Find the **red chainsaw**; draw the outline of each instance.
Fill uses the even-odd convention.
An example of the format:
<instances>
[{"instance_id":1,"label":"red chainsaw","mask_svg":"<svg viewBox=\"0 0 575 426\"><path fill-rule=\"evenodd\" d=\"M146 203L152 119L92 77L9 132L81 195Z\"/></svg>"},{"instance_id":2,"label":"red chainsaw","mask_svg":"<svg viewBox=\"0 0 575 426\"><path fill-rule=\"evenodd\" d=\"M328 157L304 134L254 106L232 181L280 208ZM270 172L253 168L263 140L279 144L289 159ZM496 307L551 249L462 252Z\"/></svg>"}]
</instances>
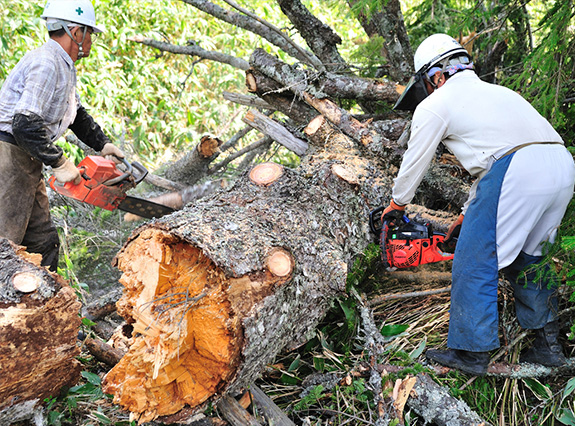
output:
<instances>
[{"instance_id":1,"label":"red chainsaw","mask_svg":"<svg viewBox=\"0 0 575 426\"><path fill-rule=\"evenodd\" d=\"M174 212L173 208L127 195L127 191L133 188L145 178L148 172L139 162L130 163L122 158L125 171L118 169L115 162L100 156L87 156L77 166L82 179L77 185L72 182L58 183L53 175L48 180L50 187L57 192L68 197L108 210L120 209L149 219L163 216Z\"/></svg>"},{"instance_id":2,"label":"red chainsaw","mask_svg":"<svg viewBox=\"0 0 575 426\"><path fill-rule=\"evenodd\" d=\"M440 248L444 242L445 234L434 232L430 223L419 223L409 219L405 214L399 224L392 223L391 227L389 222L380 220L385 207L382 206L372 211L369 218L370 229L379 239L382 260L385 268L389 270L412 267L427 263L431 263L453 259L453 254L445 252Z\"/></svg>"}]
</instances>

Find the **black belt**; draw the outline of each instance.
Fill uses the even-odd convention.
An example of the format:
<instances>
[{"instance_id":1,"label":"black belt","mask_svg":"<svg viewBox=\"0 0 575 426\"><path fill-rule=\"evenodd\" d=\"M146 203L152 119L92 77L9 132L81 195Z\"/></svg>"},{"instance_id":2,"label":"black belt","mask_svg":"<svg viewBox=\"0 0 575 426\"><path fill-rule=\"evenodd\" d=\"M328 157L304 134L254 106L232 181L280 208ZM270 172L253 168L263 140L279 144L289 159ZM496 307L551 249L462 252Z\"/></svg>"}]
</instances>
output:
<instances>
[{"instance_id":1,"label":"black belt","mask_svg":"<svg viewBox=\"0 0 575 426\"><path fill-rule=\"evenodd\" d=\"M8 133L9 132L0 131L0 141L3 141L17 146L17 143L12 134Z\"/></svg>"}]
</instances>

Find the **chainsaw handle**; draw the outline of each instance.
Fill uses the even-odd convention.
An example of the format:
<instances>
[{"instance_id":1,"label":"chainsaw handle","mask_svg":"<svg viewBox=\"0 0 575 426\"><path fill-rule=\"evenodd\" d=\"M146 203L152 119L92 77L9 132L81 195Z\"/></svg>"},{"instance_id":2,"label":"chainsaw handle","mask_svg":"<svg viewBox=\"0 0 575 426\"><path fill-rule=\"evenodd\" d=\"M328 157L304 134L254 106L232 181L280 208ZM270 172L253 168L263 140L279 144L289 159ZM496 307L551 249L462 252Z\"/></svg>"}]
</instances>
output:
<instances>
[{"instance_id":1,"label":"chainsaw handle","mask_svg":"<svg viewBox=\"0 0 575 426\"><path fill-rule=\"evenodd\" d=\"M385 209L384 205L370 211L369 218L369 224L371 232L378 236L380 235L382 228L384 224L381 219L382 213ZM410 222L409 218L404 214L401 219L405 224Z\"/></svg>"},{"instance_id":2,"label":"chainsaw handle","mask_svg":"<svg viewBox=\"0 0 575 426\"><path fill-rule=\"evenodd\" d=\"M115 157L121 160L122 162L127 168L126 172L125 172L119 176L116 177L108 180L102 183L103 185L107 186L111 186L123 181L132 175L132 166L125 158Z\"/></svg>"},{"instance_id":3,"label":"chainsaw handle","mask_svg":"<svg viewBox=\"0 0 575 426\"><path fill-rule=\"evenodd\" d=\"M132 163L133 168L137 170L140 174L138 176L134 176L135 182L136 185L143 181L146 176L147 176L148 172L148 171L143 165L136 161Z\"/></svg>"},{"instance_id":4,"label":"chainsaw handle","mask_svg":"<svg viewBox=\"0 0 575 426\"><path fill-rule=\"evenodd\" d=\"M53 179L53 183L55 186L62 187L62 188L66 186L67 183L69 187L70 186L74 186L79 185L83 182L77 183L79 184L74 184L73 181L69 181L64 183L60 183L57 179L56 181L55 176ZM86 181L91 179L90 178L90 177L86 175L86 167L82 166L77 168L79 169L78 170L82 179Z\"/></svg>"}]
</instances>

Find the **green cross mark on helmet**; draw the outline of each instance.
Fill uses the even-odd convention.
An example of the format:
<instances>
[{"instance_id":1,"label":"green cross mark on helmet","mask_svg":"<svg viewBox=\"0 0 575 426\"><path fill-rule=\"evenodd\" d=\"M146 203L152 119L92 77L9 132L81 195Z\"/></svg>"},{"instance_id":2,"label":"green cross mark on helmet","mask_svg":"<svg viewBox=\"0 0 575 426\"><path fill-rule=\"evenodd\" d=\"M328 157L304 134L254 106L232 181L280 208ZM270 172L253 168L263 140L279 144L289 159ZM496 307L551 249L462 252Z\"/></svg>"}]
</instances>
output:
<instances>
[{"instance_id":1,"label":"green cross mark on helmet","mask_svg":"<svg viewBox=\"0 0 575 426\"><path fill-rule=\"evenodd\" d=\"M46 4L43 13L41 17L49 21L48 30L53 31L62 28L70 23L77 24L80 26L87 26L93 29L93 33L100 33L104 31L104 27L96 23L95 11L91 0L49 0Z\"/></svg>"}]
</instances>

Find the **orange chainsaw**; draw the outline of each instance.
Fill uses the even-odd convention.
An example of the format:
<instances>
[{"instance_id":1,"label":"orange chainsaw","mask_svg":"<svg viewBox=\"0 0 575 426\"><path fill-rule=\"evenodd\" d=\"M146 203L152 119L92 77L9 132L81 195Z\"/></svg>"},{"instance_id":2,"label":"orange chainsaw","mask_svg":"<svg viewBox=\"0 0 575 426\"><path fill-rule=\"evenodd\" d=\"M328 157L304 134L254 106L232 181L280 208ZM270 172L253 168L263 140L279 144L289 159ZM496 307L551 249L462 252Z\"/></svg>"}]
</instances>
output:
<instances>
[{"instance_id":1,"label":"orange chainsaw","mask_svg":"<svg viewBox=\"0 0 575 426\"><path fill-rule=\"evenodd\" d=\"M371 231L378 237L381 248L381 256L385 269L390 270L412 267L427 263L431 263L453 259L453 254L445 252L440 248L444 242L445 234L433 232L431 224L414 222L404 215L399 224L391 224L387 221L382 221L381 216L385 207L381 206L370 213L369 222Z\"/></svg>"},{"instance_id":2,"label":"orange chainsaw","mask_svg":"<svg viewBox=\"0 0 575 426\"><path fill-rule=\"evenodd\" d=\"M149 219L163 216L174 212L173 208L145 200L126 195L128 190L133 188L145 178L148 172L139 162L130 163L122 158L125 171L118 169L115 162L100 156L87 156L77 166L82 179L77 185L72 182L58 183L53 175L47 180L51 188L62 195L108 210L120 209Z\"/></svg>"}]
</instances>

